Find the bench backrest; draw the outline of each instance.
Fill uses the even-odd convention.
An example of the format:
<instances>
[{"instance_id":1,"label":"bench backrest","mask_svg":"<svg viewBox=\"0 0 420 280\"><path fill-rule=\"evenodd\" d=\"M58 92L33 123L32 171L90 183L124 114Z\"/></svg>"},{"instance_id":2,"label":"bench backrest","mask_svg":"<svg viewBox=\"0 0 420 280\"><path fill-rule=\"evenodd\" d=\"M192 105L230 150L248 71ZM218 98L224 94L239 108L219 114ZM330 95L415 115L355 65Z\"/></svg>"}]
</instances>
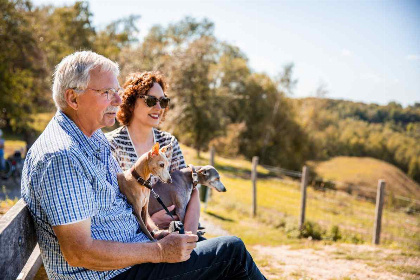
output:
<instances>
[{"instance_id":1,"label":"bench backrest","mask_svg":"<svg viewBox=\"0 0 420 280\"><path fill-rule=\"evenodd\" d=\"M21 198L0 220L0 278L5 279L32 279L35 275L42 263L37 242L36 234L33 220L25 203Z\"/></svg>"}]
</instances>

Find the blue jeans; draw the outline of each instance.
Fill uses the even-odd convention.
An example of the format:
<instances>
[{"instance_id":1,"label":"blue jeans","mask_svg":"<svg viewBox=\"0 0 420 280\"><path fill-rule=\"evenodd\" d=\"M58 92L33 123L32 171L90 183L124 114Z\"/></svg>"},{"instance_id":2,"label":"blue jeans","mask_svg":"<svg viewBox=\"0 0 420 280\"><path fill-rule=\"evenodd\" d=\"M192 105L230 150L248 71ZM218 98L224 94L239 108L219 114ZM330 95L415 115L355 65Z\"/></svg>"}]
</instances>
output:
<instances>
[{"instance_id":1,"label":"blue jeans","mask_svg":"<svg viewBox=\"0 0 420 280\"><path fill-rule=\"evenodd\" d=\"M160 280L169 279L173 280L178 279L191 279L196 280L207 279L211 280L222 279L245 279L249 280L266 279L261 273L250 255L241 239L229 236L231 237L220 237L207 240L197 243L197 247L192 251L190 259L184 262L178 263L157 263L159 264L148 263L136 265L130 269L113 278L113 280L133 280L147 279Z\"/></svg>"}]
</instances>

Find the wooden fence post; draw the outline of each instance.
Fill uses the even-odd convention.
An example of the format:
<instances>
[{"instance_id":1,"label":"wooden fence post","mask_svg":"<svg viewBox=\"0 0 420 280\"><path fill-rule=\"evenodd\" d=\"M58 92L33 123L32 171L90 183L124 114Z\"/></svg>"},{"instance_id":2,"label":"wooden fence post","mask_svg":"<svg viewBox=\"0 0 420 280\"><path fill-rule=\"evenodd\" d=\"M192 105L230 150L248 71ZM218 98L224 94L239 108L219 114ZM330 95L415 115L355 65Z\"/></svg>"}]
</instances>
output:
<instances>
[{"instance_id":1,"label":"wooden fence post","mask_svg":"<svg viewBox=\"0 0 420 280\"><path fill-rule=\"evenodd\" d=\"M211 146L210 151L210 165L213 166L214 166L215 162L214 161L215 154L215 150L214 146Z\"/></svg>"},{"instance_id":2,"label":"wooden fence post","mask_svg":"<svg viewBox=\"0 0 420 280\"><path fill-rule=\"evenodd\" d=\"M255 155L252 159L252 171L251 176L253 188L253 206L252 213L253 217L255 217L257 213L257 191L256 187L257 175L257 171L258 159L260 159L256 156Z\"/></svg>"},{"instance_id":3,"label":"wooden fence post","mask_svg":"<svg viewBox=\"0 0 420 280\"><path fill-rule=\"evenodd\" d=\"M208 163L212 166L215 166L215 150L214 146L211 146L210 151L210 163ZM207 189L206 202L211 198L212 194L212 190L209 186Z\"/></svg>"},{"instance_id":4,"label":"wooden fence post","mask_svg":"<svg viewBox=\"0 0 420 280\"><path fill-rule=\"evenodd\" d=\"M309 176L309 168L306 166L304 166L302 171L301 186L301 207L300 212L299 229L302 230L305 219L306 201L306 190L308 182Z\"/></svg>"},{"instance_id":5,"label":"wooden fence post","mask_svg":"<svg viewBox=\"0 0 420 280\"><path fill-rule=\"evenodd\" d=\"M385 180L379 180L378 183L377 195L376 200L375 217L374 230L373 241L371 241L375 244L379 244L380 242L381 225L382 215L385 191Z\"/></svg>"}]
</instances>

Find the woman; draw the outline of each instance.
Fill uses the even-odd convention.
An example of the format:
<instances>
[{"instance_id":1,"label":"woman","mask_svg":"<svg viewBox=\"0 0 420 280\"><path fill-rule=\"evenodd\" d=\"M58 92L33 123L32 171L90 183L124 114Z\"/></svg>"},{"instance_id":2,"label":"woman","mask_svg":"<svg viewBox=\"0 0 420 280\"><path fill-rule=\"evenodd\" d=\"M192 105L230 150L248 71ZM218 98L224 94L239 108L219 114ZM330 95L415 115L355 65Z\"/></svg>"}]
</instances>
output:
<instances>
[{"instance_id":1,"label":"woman","mask_svg":"<svg viewBox=\"0 0 420 280\"><path fill-rule=\"evenodd\" d=\"M186 167L185 161L183 155L176 138L169 133L161 131L156 128L163 119L168 109L170 99L165 95L166 85L161 74L157 72L145 72L141 73L133 73L129 75L124 85L124 92L122 96L122 103L117 114L117 119L122 126L115 130L106 134L106 136L111 145L111 149L115 157L124 171L128 169L136 162L137 158L151 149L153 145L157 142L162 146L172 144L173 150L171 160L170 172ZM184 229L196 234L200 212L200 206L198 190L196 188L192 193L187 209L184 224ZM159 228L164 229L168 228L169 224L172 220L163 210L156 213L151 217L153 221ZM158 179L152 176L151 181L152 185L156 183ZM170 211L174 209L173 205L169 207Z\"/></svg>"}]
</instances>

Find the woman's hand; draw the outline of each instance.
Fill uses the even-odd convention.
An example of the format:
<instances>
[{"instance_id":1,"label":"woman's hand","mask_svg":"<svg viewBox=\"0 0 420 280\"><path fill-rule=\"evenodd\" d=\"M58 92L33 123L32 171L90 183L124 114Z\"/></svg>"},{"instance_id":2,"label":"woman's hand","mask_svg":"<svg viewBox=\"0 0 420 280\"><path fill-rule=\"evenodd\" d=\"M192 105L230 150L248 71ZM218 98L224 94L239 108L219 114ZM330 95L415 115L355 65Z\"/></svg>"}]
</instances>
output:
<instances>
[{"instance_id":1,"label":"woman's hand","mask_svg":"<svg viewBox=\"0 0 420 280\"><path fill-rule=\"evenodd\" d=\"M171 217L168 215L164 209L161 210L155 213L151 216L151 218L156 225L160 228L162 229L166 229L169 228L169 225L171 221L173 221ZM170 211L172 211L175 207L176 206L172 205L168 207L169 212ZM174 214L173 215L173 216L175 220L179 220L178 216Z\"/></svg>"}]
</instances>

